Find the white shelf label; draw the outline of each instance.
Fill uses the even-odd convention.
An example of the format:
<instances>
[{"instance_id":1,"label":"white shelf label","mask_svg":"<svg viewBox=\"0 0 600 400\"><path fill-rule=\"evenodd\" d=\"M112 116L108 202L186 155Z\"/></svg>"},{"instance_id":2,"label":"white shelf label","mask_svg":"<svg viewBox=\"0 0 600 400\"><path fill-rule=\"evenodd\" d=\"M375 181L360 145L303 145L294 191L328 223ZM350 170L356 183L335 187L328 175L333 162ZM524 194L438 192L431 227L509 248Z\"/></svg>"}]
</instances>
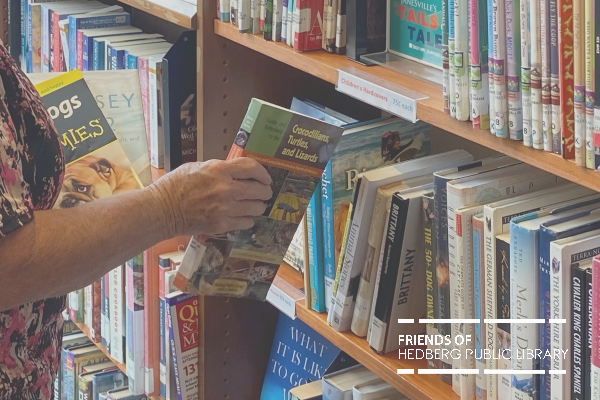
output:
<instances>
[{"instance_id":1,"label":"white shelf label","mask_svg":"<svg viewBox=\"0 0 600 400\"><path fill-rule=\"evenodd\" d=\"M278 277L276 277L269 290L266 299L269 302L277 308L282 312L292 319L296 319L296 311L295 306L296 300L291 296L278 287Z\"/></svg>"},{"instance_id":2,"label":"white shelf label","mask_svg":"<svg viewBox=\"0 0 600 400\"><path fill-rule=\"evenodd\" d=\"M338 91L360 100L368 104L415 123L417 120L417 101L429 97L420 93L410 90L354 68L352 67L338 70L338 81L336 87Z\"/></svg>"}]
</instances>

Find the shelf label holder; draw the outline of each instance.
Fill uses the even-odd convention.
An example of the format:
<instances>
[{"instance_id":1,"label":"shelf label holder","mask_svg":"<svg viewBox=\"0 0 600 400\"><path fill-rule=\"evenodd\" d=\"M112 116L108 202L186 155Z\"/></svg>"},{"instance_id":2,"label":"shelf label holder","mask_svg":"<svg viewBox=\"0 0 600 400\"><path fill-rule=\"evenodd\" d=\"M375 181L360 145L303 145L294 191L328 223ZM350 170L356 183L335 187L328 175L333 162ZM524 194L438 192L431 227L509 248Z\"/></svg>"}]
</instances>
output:
<instances>
[{"instance_id":1,"label":"shelf label holder","mask_svg":"<svg viewBox=\"0 0 600 400\"><path fill-rule=\"evenodd\" d=\"M426 99L429 97L422 94L362 71L354 67L347 67L338 70L338 80L336 86L336 90L385 111L414 123L418 121L417 116L417 101Z\"/></svg>"},{"instance_id":2,"label":"shelf label holder","mask_svg":"<svg viewBox=\"0 0 600 400\"><path fill-rule=\"evenodd\" d=\"M305 297L303 293L296 289L278 276L276 276L267 294L266 300L282 312L292 319L296 319L296 301L297 301Z\"/></svg>"}]
</instances>

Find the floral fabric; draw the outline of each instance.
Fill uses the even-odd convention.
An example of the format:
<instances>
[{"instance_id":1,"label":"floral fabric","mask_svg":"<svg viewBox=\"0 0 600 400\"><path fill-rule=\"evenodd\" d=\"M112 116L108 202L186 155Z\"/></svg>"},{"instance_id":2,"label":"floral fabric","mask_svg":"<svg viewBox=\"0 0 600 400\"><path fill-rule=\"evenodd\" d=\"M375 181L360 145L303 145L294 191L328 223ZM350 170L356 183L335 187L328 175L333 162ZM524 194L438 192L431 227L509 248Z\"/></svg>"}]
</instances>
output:
<instances>
[{"instance_id":1,"label":"floral fabric","mask_svg":"<svg viewBox=\"0 0 600 400\"><path fill-rule=\"evenodd\" d=\"M50 209L56 201L64 172L64 161L59 138L51 119L34 87L12 59L0 41L0 246L3 237L32 220L34 210ZM0 311L0 400L51 400L53 393L53 381L59 367L60 349L62 342L62 311L65 306L65 296L25 304L10 310ZM4 276L0 268L0 297L2 293L2 286L10 283L10 277Z\"/></svg>"}]
</instances>

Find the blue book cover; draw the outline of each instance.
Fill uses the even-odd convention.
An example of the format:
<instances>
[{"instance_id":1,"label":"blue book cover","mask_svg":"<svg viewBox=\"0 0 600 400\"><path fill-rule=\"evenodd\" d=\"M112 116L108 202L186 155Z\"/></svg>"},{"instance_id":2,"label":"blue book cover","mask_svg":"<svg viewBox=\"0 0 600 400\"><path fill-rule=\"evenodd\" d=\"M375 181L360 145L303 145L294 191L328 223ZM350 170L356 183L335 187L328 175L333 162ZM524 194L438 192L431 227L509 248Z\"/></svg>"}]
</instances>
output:
<instances>
[{"instance_id":1,"label":"blue book cover","mask_svg":"<svg viewBox=\"0 0 600 400\"><path fill-rule=\"evenodd\" d=\"M130 14L126 12L116 12L112 13L91 15L73 15L69 16L69 36L68 40L69 46L69 70L76 70L77 41L77 29L88 29L130 25Z\"/></svg>"},{"instance_id":2,"label":"blue book cover","mask_svg":"<svg viewBox=\"0 0 600 400\"><path fill-rule=\"evenodd\" d=\"M600 222L598 215L591 214L598 209L593 209L580 212L541 224L539 236L539 279L540 319L550 319L551 312L550 305L550 243L556 240L568 237L592 230L600 228ZM540 347L543 355L549 350L551 346L550 342L551 338L551 325L547 323L540 328ZM540 400L551 400L551 383L552 375L547 374L542 376L540 383ZM550 356L542 359L541 368L547 371L552 369ZM556 226L568 222L572 222L571 224Z\"/></svg>"},{"instance_id":3,"label":"blue book cover","mask_svg":"<svg viewBox=\"0 0 600 400\"><path fill-rule=\"evenodd\" d=\"M327 163L322 175L321 184L321 191L322 223L322 228L324 275L325 291L326 309L328 312L333 292L333 288L335 277L335 250L333 242L333 236L334 228L332 202L329 201L332 192L331 175L331 161Z\"/></svg>"},{"instance_id":4,"label":"blue book cover","mask_svg":"<svg viewBox=\"0 0 600 400\"><path fill-rule=\"evenodd\" d=\"M93 38L93 51L92 49L93 56L93 70L96 71L105 69L105 57L106 53L105 46L105 39L99 39Z\"/></svg>"},{"instance_id":5,"label":"blue book cover","mask_svg":"<svg viewBox=\"0 0 600 400\"><path fill-rule=\"evenodd\" d=\"M310 274L311 306L312 309L318 312L322 312L326 311L324 274L322 228L321 209L321 194L317 191L315 191L308 206L306 215L307 223L308 250ZM318 182L316 187L320 186L320 182Z\"/></svg>"},{"instance_id":6,"label":"blue book cover","mask_svg":"<svg viewBox=\"0 0 600 400\"><path fill-rule=\"evenodd\" d=\"M130 52L126 52L125 59L125 69L137 69L137 61L138 57L129 53Z\"/></svg>"},{"instance_id":7,"label":"blue book cover","mask_svg":"<svg viewBox=\"0 0 600 400\"><path fill-rule=\"evenodd\" d=\"M296 386L321 379L327 369L341 351L298 318L293 320L280 312L278 319L262 390L260 400L288 400L288 391Z\"/></svg>"},{"instance_id":8,"label":"blue book cover","mask_svg":"<svg viewBox=\"0 0 600 400\"><path fill-rule=\"evenodd\" d=\"M25 71L27 67L27 58L28 54L27 47L27 36L28 30L27 26L28 22L28 11L29 9L28 4L28 0L21 0L20 13L21 48L20 57L21 64L21 69Z\"/></svg>"}]
</instances>

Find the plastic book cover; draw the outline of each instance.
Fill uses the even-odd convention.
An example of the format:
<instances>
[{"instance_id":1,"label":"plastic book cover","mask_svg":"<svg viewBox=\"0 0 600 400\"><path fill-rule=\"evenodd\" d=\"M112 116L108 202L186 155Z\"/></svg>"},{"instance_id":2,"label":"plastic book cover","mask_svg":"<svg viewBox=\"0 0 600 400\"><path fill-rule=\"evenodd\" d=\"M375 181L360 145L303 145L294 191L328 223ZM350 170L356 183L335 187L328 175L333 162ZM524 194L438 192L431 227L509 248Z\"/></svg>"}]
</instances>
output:
<instances>
[{"instance_id":1,"label":"plastic book cover","mask_svg":"<svg viewBox=\"0 0 600 400\"><path fill-rule=\"evenodd\" d=\"M339 354L340 350L297 317L294 321L281 312L278 319L262 389L260 400L288 400L288 391L296 386L321 379Z\"/></svg>"},{"instance_id":2,"label":"plastic book cover","mask_svg":"<svg viewBox=\"0 0 600 400\"><path fill-rule=\"evenodd\" d=\"M201 236L193 238L179 267L175 284L181 291L198 294L243 297L265 300L266 295L306 209L325 167L342 135L342 128L327 124L323 122L253 98L227 158L250 157L258 161L266 168L272 179L273 197L267 201L267 207L263 215L255 218L255 224L252 228L209 237Z\"/></svg>"}]
</instances>

